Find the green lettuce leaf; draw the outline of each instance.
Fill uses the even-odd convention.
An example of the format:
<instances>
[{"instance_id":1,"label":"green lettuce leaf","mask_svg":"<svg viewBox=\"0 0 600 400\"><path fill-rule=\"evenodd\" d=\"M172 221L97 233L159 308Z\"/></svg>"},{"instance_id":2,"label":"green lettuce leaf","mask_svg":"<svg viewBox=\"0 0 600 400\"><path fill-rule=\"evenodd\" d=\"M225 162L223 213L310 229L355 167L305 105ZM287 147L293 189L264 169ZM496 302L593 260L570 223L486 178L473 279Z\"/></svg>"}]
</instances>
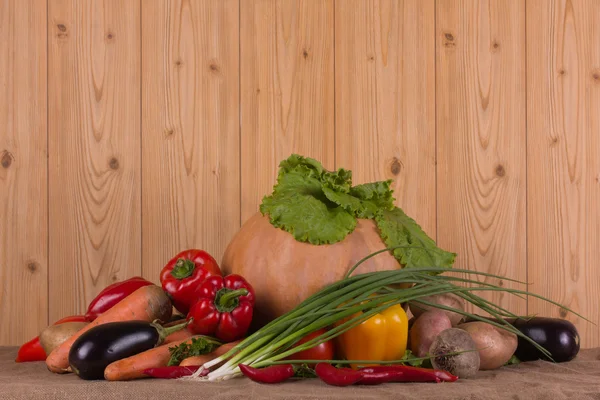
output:
<instances>
[{"instance_id":1,"label":"green lettuce leaf","mask_svg":"<svg viewBox=\"0 0 600 400\"><path fill-rule=\"evenodd\" d=\"M344 239L347 234L353 231L357 223L354 217L339 206L331 207L317 198L307 194L296 193L282 196L275 195L264 199L260 210L269 215L271 224L292 234L297 241L306 242L317 244L335 243Z\"/></svg>"},{"instance_id":2,"label":"green lettuce leaf","mask_svg":"<svg viewBox=\"0 0 600 400\"><path fill-rule=\"evenodd\" d=\"M394 255L404 267L410 268L419 267L430 267L434 266L451 268L454 262L456 254L438 248L433 239L431 239L413 219L407 216L400 208L396 207L392 210L386 210L377 215L375 219L383 240L388 247L399 246L415 246L415 248L400 248L393 251Z\"/></svg>"},{"instance_id":3,"label":"green lettuce leaf","mask_svg":"<svg viewBox=\"0 0 600 400\"><path fill-rule=\"evenodd\" d=\"M259 209L264 216L268 214L271 224L292 234L296 240L318 245L335 243L344 239L356 226L356 219L342 207L328 199L323 189L334 190L341 193L350 191L351 183L351 171L340 169L334 172L326 171L319 162L313 159L293 154L288 159L281 162L277 182L271 195L264 197Z\"/></svg>"},{"instance_id":4,"label":"green lettuce leaf","mask_svg":"<svg viewBox=\"0 0 600 400\"><path fill-rule=\"evenodd\" d=\"M336 171L327 171L318 160L294 154L280 163L277 181L270 196L265 196L260 207L261 214L268 215L271 224L292 234L296 240L317 245L335 243L342 240L356 228L357 218L375 219L382 239L388 247L401 245L420 246L421 248L395 249L393 253L397 260L405 267L439 266L451 267L456 255L438 248L433 240L421 228L418 224L395 205L390 180L375 182L352 186L352 172L341 168Z\"/></svg>"}]
</instances>

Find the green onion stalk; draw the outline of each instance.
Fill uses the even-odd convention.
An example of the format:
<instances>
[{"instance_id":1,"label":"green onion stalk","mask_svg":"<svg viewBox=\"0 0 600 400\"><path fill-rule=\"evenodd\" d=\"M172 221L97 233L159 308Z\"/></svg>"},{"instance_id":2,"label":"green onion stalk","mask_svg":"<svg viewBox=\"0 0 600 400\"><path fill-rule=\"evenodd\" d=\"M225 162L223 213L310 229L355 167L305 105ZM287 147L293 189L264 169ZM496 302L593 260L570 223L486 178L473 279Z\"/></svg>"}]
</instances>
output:
<instances>
[{"instance_id":1,"label":"green onion stalk","mask_svg":"<svg viewBox=\"0 0 600 400\"><path fill-rule=\"evenodd\" d=\"M512 333L530 342L552 361L551 353L503 319L505 317L520 318L509 311L477 295L481 291L498 291L521 297L526 295L538 298L563 308L582 318L587 319L558 303L528 291L501 287L473 279L442 275L446 272L456 272L476 276L496 278L524 284L519 281L484 272L435 266L382 271L351 275L363 262L379 254L399 248L422 248L418 246L394 246L372 253L355 264L341 280L327 286L304 301L292 310L272 321L246 338L225 354L206 363L193 375L182 379L217 381L229 379L241 375L239 365L244 364L257 368L284 363L301 364L311 361L305 360L289 360L290 356L330 340L351 329L391 306L412 301L433 307L454 312L473 319L485 322ZM463 310L426 301L425 297L453 293L491 316L486 317L467 312ZM364 363L393 364L422 360L422 358L404 358L400 360L328 360L320 362L358 364ZM309 334L324 328L329 328L325 333L294 347L297 342ZM205 370L217 367L205 376ZM398 288L402 283L409 288ZM475 285L463 286L456 283Z\"/></svg>"}]
</instances>

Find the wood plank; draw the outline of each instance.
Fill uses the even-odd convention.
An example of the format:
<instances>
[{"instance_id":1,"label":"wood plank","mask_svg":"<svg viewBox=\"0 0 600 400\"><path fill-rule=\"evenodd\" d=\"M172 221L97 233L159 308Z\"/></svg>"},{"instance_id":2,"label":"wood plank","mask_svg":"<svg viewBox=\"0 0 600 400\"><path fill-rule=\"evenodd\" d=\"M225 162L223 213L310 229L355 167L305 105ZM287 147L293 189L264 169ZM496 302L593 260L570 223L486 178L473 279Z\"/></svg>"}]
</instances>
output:
<instances>
[{"instance_id":1,"label":"wood plank","mask_svg":"<svg viewBox=\"0 0 600 400\"><path fill-rule=\"evenodd\" d=\"M437 157L438 239L441 246L458 253L456 267L487 272L522 281L526 280L526 185L525 42L524 1L494 1L440 0L437 4L436 14L437 18L436 47ZM517 313L526 313L526 300L502 293L486 293L486 298ZM480 279L487 282L516 287L500 279ZM522 290L524 285L515 285Z\"/></svg>"},{"instance_id":2,"label":"wood plank","mask_svg":"<svg viewBox=\"0 0 600 400\"><path fill-rule=\"evenodd\" d=\"M240 18L241 22L241 151L242 223L257 212L263 196L270 194L276 179L279 162L294 153L319 159L327 169L334 169L334 84L333 65L334 57L333 42L334 12L332 0L289 1L271 0L243 0L241 4Z\"/></svg>"},{"instance_id":3,"label":"wood plank","mask_svg":"<svg viewBox=\"0 0 600 400\"><path fill-rule=\"evenodd\" d=\"M407 214L416 219L426 232L435 239L436 232L435 161L435 102L434 1L409 0L397 1L384 0L368 2L360 0L336 1L336 41L335 45L336 61L335 71L336 85L336 167L351 168L355 184L379 180L394 179L393 190L398 204Z\"/></svg>"},{"instance_id":4,"label":"wood plank","mask_svg":"<svg viewBox=\"0 0 600 400\"><path fill-rule=\"evenodd\" d=\"M46 2L39 0L1 0L0 6L0 101L0 345L19 345L35 336L48 324L47 301L48 272L47 187L47 110L46 93L47 89L46 72L47 63L46 40Z\"/></svg>"},{"instance_id":5,"label":"wood plank","mask_svg":"<svg viewBox=\"0 0 600 400\"><path fill-rule=\"evenodd\" d=\"M166 262L184 248L200 248L206 250L219 261L230 239L240 226L239 129L239 2L235 0L195 2L179 1L167 2L163 1L143 2L142 7L143 50L142 143L143 272L145 277L158 283L159 273Z\"/></svg>"},{"instance_id":6,"label":"wood plank","mask_svg":"<svg viewBox=\"0 0 600 400\"><path fill-rule=\"evenodd\" d=\"M66 315L85 311L88 303L101 289L116 280L122 280L141 273L140 216L140 6L138 1L106 1L50 0L48 17L49 69L49 162L50 276L50 321Z\"/></svg>"},{"instance_id":7,"label":"wood plank","mask_svg":"<svg viewBox=\"0 0 600 400\"><path fill-rule=\"evenodd\" d=\"M559 302L577 311L596 323L600 323L600 309L597 304L597 295L600 291L600 275L597 270L600 244L600 3L596 1L557 1L529 0L527 4L527 78L528 154L528 255L530 290ZM564 310L534 298L529 298L529 312L570 320L576 324L582 338L581 347L597 347L600 343L599 328Z\"/></svg>"}]
</instances>

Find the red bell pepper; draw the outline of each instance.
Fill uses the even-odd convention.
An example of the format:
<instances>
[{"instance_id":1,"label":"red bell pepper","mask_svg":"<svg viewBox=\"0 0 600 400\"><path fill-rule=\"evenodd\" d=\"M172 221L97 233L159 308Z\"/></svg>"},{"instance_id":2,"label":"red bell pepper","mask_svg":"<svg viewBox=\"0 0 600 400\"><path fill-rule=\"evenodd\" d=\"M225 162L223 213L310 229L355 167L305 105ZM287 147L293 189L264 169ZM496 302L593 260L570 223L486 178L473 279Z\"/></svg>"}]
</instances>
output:
<instances>
[{"instance_id":1,"label":"red bell pepper","mask_svg":"<svg viewBox=\"0 0 600 400\"><path fill-rule=\"evenodd\" d=\"M255 299L254 288L242 277L233 273L225 277L215 276L208 277L197 289L196 294L198 300L191 308L186 319L194 318L188 327L192 333L213 336L225 342L230 342L241 338L246 334L252 320Z\"/></svg>"},{"instance_id":2,"label":"red bell pepper","mask_svg":"<svg viewBox=\"0 0 600 400\"><path fill-rule=\"evenodd\" d=\"M101 314L105 312L126 297L141 287L151 285L154 283L137 276L123 281L113 283L102 290L91 302L88 307L86 314L86 320L90 322L96 319Z\"/></svg>"},{"instance_id":3,"label":"red bell pepper","mask_svg":"<svg viewBox=\"0 0 600 400\"><path fill-rule=\"evenodd\" d=\"M36 337L25 343L19 348L15 362L25 362L42 361L46 360L47 356L44 349L41 345L39 336ZM62 318L56 322L52 325L56 325L68 322L86 322L85 316L79 315Z\"/></svg>"},{"instance_id":4,"label":"red bell pepper","mask_svg":"<svg viewBox=\"0 0 600 400\"><path fill-rule=\"evenodd\" d=\"M197 288L204 280L210 276L222 276L221 271L216 261L211 255L204 251L196 249L190 249L181 252L169 261L162 270L160 274L160 280L163 290L169 295L175 308L181 313L186 314L197 299L195 292Z\"/></svg>"}]
</instances>

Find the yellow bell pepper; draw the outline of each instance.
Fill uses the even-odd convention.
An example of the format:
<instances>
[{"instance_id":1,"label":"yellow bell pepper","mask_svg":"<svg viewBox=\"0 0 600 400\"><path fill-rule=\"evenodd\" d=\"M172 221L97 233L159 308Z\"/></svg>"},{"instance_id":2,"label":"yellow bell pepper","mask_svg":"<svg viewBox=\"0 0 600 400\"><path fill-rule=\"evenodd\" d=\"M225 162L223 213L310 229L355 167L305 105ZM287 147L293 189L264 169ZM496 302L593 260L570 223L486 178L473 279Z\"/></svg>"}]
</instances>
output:
<instances>
[{"instance_id":1,"label":"yellow bell pepper","mask_svg":"<svg viewBox=\"0 0 600 400\"><path fill-rule=\"evenodd\" d=\"M396 360L402 358L406 350L408 335L408 318L403 308L399 305L394 305L389 307L381 313L376 314L367 320L347 331L339 335L335 339L337 349L346 360ZM356 369L359 364L351 364L352 368ZM336 325L343 323L345 321L339 321ZM360 364L363 365L377 365L375 364Z\"/></svg>"}]
</instances>

